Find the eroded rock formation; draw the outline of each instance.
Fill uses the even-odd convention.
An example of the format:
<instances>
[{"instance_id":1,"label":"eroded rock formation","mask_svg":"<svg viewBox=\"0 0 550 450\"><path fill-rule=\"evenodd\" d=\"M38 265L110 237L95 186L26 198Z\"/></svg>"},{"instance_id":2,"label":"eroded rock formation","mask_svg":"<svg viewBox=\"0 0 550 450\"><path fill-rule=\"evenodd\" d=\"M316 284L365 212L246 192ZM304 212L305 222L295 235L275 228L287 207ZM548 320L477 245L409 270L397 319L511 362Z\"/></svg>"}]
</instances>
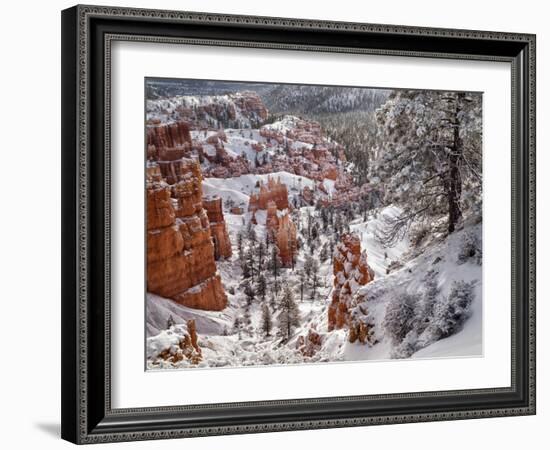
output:
<instances>
[{"instance_id":1,"label":"eroded rock formation","mask_svg":"<svg viewBox=\"0 0 550 450\"><path fill-rule=\"evenodd\" d=\"M190 152L192 143L189 124L183 121L173 123L149 126L147 128L147 151L148 159L169 161L181 158Z\"/></svg>"},{"instance_id":2,"label":"eroded rock formation","mask_svg":"<svg viewBox=\"0 0 550 450\"><path fill-rule=\"evenodd\" d=\"M323 336L317 332L317 330L310 328L307 333L299 336L296 342L296 348L301 352L303 356L311 358L319 351L322 345L323 341Z\"/></svg>"},{"instance_id":3,"label":"eroded rock formation","mask_svg":"<svg viewBox=\"0 0 550 450\"><path fill-rule=\"evenodd\" d=\"M286 184L282 183L279 178L275 179L268 176L267 184L260 182L259 193L251 195L249 201L249 211L253 212L259 209L267 210L269 201L274 202L278 210L289 209L288 192Z\"/></svg>"},{"instance_id":4,"label":"eroded rock formation","mask_svg":"<svg viewBox=\"0 0 550 450\"><path fill-rule=\"evenodd\" d=\"M253 118L258 122L266 120L268 117L268 111L261 99L256 92L249 91L245 91L236 94L232 97L235 104L242 111L244 111L247 116Z\"/></svg>"},{"instance_id":5,"label":"eroded rock formation","mask_svg":"<svg viewBox=\"0 0 550 450\"><path fill-rule=\"evenodd\" d=\"M147 185L147 287L148 291L173 300L188 307L209 310L221 310L225 308L227 300L220 278L216 271L214 244L211 237L209 220L202 203L202 178L200 168L197 162L189 159L178 160L178 172L176 182L171 186L163 181L159 182L149 181Z\"/></svg>"},{"instance_id":6,"label":"eroded rock formation","mask_svg":"<svg viewBox=\"0 0 550 450\"><path fill-rule=\"evenodd\" d=\"M269 201L267 207L266 224L267 232L279 250L279 254L283 267L293 267L297 248L297 230L287 210L279 212L274 201Z\"/></svg>"},{"instance_id":7,"label":"eroded rock formation","mask_svg":"<svg viewBox=\"0 0 550 450\"><path fill-rule=\"evenodd\" d=\"M289 214L285 213L279 220L278 226L275 233L275 242L279 250L281 260L283 267L293 267L297 248L296 226L291 219Z\"/></svg>"},{"instance_id":8,"label":"eroded rock formation","mask_svg":"<svg viewBox=\"0 0 550 450\"><path fill-rule=\"evenodd\" d=\"M350 318L349 311L352 306L351 302L354 294L361 286L365 285L374 279L374 273L367 263L367 258L366 253L361 251L361 243L359 237L354 234L350 233L342 236L341 242L336 247L333 259L334 287L330 306L328 312L328 325L329 331L347 326L349 329Z\"/></svg>"},{"instance_id":9,"label":"eroded rock formation","mask_svg":"<svg viewBox=\"0 0 550 450\"><path fill-rule=\"evenodd\" d=\"M162 361L172 364L176 364L183 361L186 361L191 364L198 364L202 359L202 354L201 349L198 344L198 338L195 321L191 319L185 324L176 325L170 330L163 331L159 336L149 340L148 345L148 357L154 365L160 365Z\"/></svg>"},{"instance_id":10,"label":"eroded rock formation","mask_svg":"<svg viewBox=\"0 0 550 450\"><path fill-rule=\"evenodd\" d=\"M231 243L224 218L222 206L222 199L218 197L214 198L203 198L203 206L207 213L210 226L210 230L214 245L214 251L215 259L228 258L232 255Z\"/></svg>"}]
</instances>

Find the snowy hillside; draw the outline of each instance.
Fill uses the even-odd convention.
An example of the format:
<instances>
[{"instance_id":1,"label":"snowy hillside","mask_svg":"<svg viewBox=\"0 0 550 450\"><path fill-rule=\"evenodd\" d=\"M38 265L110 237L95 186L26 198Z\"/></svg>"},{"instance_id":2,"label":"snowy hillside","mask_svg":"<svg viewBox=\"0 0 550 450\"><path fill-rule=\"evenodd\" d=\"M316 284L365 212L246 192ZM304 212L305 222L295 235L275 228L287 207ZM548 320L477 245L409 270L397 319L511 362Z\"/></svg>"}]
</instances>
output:
<instances>
[{"instance_id":1,"label":"snowy hillside","mask_svg":"<svg viewBox=\"0 0 550 450\"><path fill-rule=\"evenodd\" d=\"M464 281L473 285L473 298L464 323L453 335L436 340L426 334L415 337L420 342L419 349L406 356L421 358L482 355L482 310L481 273L476 255L464 257L465 242L473 236L476 241L481 238L481 225L470 227L429 247L427 251L406 262L398 269L386 274L392 262L402 260L410 250L410 244L405 240L385 252L374 235L382 217L395 215L399 210L389 206L365 222L358 220L352 222L349 227L359 235L363 246L367 249L367 258L376 275L375 280L359 290L355 298L364 298L364 304L374 325L378 342L372 346L349 342L346 330L327 331L327 302L322 299L331 293L332 267L329 261L321 265L319 272L322 286L319 297L314 300L307 299L298 303L302 322L301 329L283 346L277 336L270 337L242 332L241 339L233 330L234 319L243 315L247 304L243 296L229 294L231 306L220 312L200 311L178 305L171 301L148 293L149 311L147 329L150 336L155 335L172 316L176 324L192 319L196 321L200 346L203 350L203 360L199 363L200 367L236 366L337 361L381 360L403 356L387 331L385 321L390 306L397 296L404 294L417 295L421 304L426 290L426 277L433 273L438 298L443 301L448 297L454 282ZM218 266L226 287L236 288L242 271L233 261L223 261ZM320 335L322 343L311 356L306 356L296 348L300 337L306 335L309 330L314 330ZM250 305L250 330L261 328L262 310L259 302ZM299 291L299 278L290 272L287 279L294 291ZM244 180L231 180L235 192L248 185ZM260 240L265 234L265 227L256 224L257 235ZM232 228L239 228L240 221L228 224ZM305 260L299 260L296 266L303 266Z\"/></svg>"},{"instance_id":2,"label":"snowy hillside","mask_svg":"<svg viewBox=\"0 0 550 450\"><path fill-rule=\"evenodd\" d=\"M234 367L256 365L474 356L482 355L482 133L481 94L477 93L186 80L155 80L148 86L146 131L147 269L146 351L148 368Z\"/></svg>"}]
</instances>

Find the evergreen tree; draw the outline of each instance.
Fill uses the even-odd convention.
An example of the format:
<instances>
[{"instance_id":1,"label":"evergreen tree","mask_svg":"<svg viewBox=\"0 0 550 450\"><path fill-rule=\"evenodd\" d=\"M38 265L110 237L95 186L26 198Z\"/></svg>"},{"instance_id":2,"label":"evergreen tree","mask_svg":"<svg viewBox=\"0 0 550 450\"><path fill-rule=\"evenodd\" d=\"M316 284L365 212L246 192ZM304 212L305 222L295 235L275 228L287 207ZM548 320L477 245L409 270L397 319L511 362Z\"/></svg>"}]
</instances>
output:
<instances>
[{"instance_id":1,"label":"evergreen tree","mask_svg":"<svg viewBox=\"0 0 550 450\"><path fill-rule=\"evenodd\" d=\"M263 332L266 337L270 336L270 335L272 328L272 318L270 309L267 304L264 303L262 306L261 327L262 332Z\"/></svg>"},{"instance_id":2,"label":"evergreen tree","mask_svg":"<svg viewBox=\"0 0 550 450\"><path fill-rule=\"evenodd\" d=\"M238 338L241 339L242 335L242 329L243 325L242 321L238 315L237 317L235 317L233 325L233 331L238 334Z\"/></svg>"},{"instance_id":3,"label":"evergreen tree","mask_svg":"<svg viewBox=\"0 0 550 450\"><path fill-rule=\"evenodd\" d=\"M255 247L255 251L257 262L257 267L258 273L262 272L262 271L264 267L266 251L265 246L263 242L259 242L257 246Z\"/></svg>"},{"instance_id":4,"label":"evergreen tree","mask_svg":"<svg viewBox=\"0 0 550 450\"><path fill-rule=\"evenodd\" d=\"M309 281L312 274L313 267L314 263L314 258L310 255L306 255L303 268L306 278L307 281Z\"/></svg>"},{"instance_id":5,"label":"evergreen tree","mask_svg":"<svg viewBox=\"0 0 550 450\"><path fill-rule=\"evenodd\" d=\"M282 267L282 262L280 258L278 247L275 245L272 246L271 254L268 267L271 271L274 279L276 281Z\"/></svg>"},{"instance_id":6,"label":"evergreen tree","mask_svg":"<svg viewBox=\"0 0 550 450\"><path fill-rule=\"evenodd\" d=\"M278 317L279 336L283 339L284 343L289 340L292 334L292 330L300 325L300 321L299 310L294 298L291 288L287 284L284 288L280 303L280 311Z\"/></svg>"},{"instance_id":7,"label":"evergreen tree","mask_svg":"<svg viewBox=\"0 0 550 450\"><path fill-rule=\"evenodd\" d=\"M303 302L304 291L306 279L306 275L303 269L301 269L298 274L300 283L300 302Z\"/></svg>"},{"instance_id":8,"label":"evergreen tree","mask_svg":"<svg viewBox=\"0 0 550 450\"><path fill-rule=\"evenodd\" d=\"M241 263L242 272L244 280L245 279L247 279L253 276L253 272L254 268L253 263L254 263L253 259L253 255L251 250L248 250L245 254L244 259Z\"/></svg>"},{"instance_id":9,"label":"evergreen tree","mask_svg":"<svg viewBox=\"0 0 550 450\"><path fill-rule=\"evenodd\" d=\"M323 231L326 231L328 227L329 222L329 218L328 213L326 208L321 208L321 218Z\"/></svg>"},{"instance_id":10,"label":"evergreen tree","mask_svg":"<svg viewBox=\"0 0 550 450\"><path fill-rule=\"evenodd\" d=\"M275 290L273 290L271 294L269 303L272 311L275 311L277 308L277 302Z\"/></svg>"},{"instance_id":11,"label":"evergreen tree","mask_svg":"<svg viewBox=\"0 0 550 450\"><path fill-rule=\"evenodd\" d=\"M379 236L386 245L393 245L406 234L413 222L430 224L442 218L447 219L443 222L448 233L454 232L461 219L464 210L469 209L480 214L481 202L481 172L482 166L481 143L482 130L481 95L461 92L423 91L400 90L391 93L387 102L376 113L379 131L377 138L380 156L372 167L372 176L379 177L384 186L385 202L398 204L403 212L395 218L386 218L386 225ZM463 195L463 191L467 191L469 195Z\"/></svg>"},{"instance_id":12,"label":"evergreen tree","mask_svg":"<svg viewBox=\"0 0 550 450\"><path fill-rule=\"evenodd\" d=\"M267 291L267 282L265 276L261 273L259 273L259 274L256 281L256 294L263 300L265 300Z\"/></svg>"},{"instance_id":13,"label":"evergreen tree","mask_svg":"<svg viewBox=\"0 0 550 450\"><path fill-rule=\"evenodd\" d=\"M327 242L325 242L321 248L319 255L320 260L324 262L325 261L327 260L329 255L329 251Z\"/></svg>"},{"instance_id":14,"label":"evergreen tree","mask_svg":"<svg viewBox=\"0 0 550 450\"><path fill-rule=\"evenodd\" d=\"M315 298L319 282L319 264L317 260L313 260L313 261L311 269L311 283L312 287L311 292L311 300L314 300Z\"/></svg>"},{"instance_id":15,"label":"evergreen tree","mask_svg":"<svg viewBox=\"0 0 550 450\"><path fill-rule=\"evenodd\" d=\"M239 231L237 234L238 257L240 262L242 263L244 259L244 255L243 253L244 249L244 245L243 240L244 240L242 231Z\"/></svg>"},{"instance_id":16,"label":"evergreen tree","mask_svg":"<svg viewBox=\"0 0 550 450\"><path fill-rule=\"evenodd\" d=\"M172 315L173 314L170 314L167 320L166 327L166 329L170 329L171 327L175 325L175 321Z\"/></svg>"},{"instance_id":17,"label":"evergreen tree","mask_svg":"<svg viewBox=\"0 0 550 450\"><path fill-rule=\"evenodd\" d=\"M251 305L255 298L256 294L256 293L252 285L247 281L246 280L244 287L244 293L246 297L247 302L247 306Z\"/></svg>"},{"instance_id":18,"label":"evergreen tree","mask_svg":"<svg viewBox=\"0 0 550 450\"><path fill-rule=\"evenodd\" d=\"M253 226L252 222L249 222L247 228L247 234L248 240L252 243L256 243L257 238L254 226Z\"/></svg>"}]
</instances>

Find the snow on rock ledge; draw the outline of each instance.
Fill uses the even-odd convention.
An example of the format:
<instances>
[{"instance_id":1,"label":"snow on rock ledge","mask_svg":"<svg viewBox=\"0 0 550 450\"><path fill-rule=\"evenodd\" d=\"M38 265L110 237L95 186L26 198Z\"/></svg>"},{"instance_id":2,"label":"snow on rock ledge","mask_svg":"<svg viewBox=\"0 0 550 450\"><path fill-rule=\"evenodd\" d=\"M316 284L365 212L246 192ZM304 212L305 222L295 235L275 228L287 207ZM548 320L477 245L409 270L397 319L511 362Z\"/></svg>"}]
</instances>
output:
<instances>
[{"instance_id":1,"label":"snow on rock ledge","mask_svg":"<svg viewBox=\"0 0 550 450\"><path fill-rule=\"evenodd\" d=\"M172 325L169 329L162 331L157 335L147 339L147 359L152 367L162 368L167 367L171 367L175 364L182 365L196 365L201 361L202 357L201 349L198 344L198 337L196 331L195 320L190 320L185 324Z\"/></svg>"},{"instance_id":2,"label":"snow on rock ledge","mask_svg":"<svg viewBox=\"0 0 550 450\"><path fill-rule=\"evenodd\" d=\"M328 312L328 324L329 330L339 329L349 325L349 310L353 296L360 287L367 284L374 279L374 273L367 263L367 258L366 253L361 251L361 242L357 235L351 233L343 235L341 241L336 248L333 260L334 288L331 302Z\"/></svg>"}]
</instances>

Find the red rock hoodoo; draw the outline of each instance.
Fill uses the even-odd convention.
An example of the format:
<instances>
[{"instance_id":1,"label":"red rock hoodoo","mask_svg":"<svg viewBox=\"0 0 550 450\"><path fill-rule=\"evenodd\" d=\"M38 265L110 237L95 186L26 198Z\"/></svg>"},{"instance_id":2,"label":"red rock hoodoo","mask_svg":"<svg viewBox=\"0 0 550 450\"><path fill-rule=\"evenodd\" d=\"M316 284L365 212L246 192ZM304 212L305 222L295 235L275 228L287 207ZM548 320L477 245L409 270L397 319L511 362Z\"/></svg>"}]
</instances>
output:
<instances>
[{"instance_id":1,"label":"red rock hoodoo","mask_svg":"<svg viewBox=\"0 0 550 450\"><path fill-rule=\"evenodd\" d=\"M289 209L288 192L286 184L282 183L279 178L276 180L269 176L266 184L260 182L259 193L251 195L249 201L249 211L253 212L259 209L266 210L270 201L274 202L278 210Z\"/></svg>"},{"instance_id":2,"label":"red rock hoodoo","mask_svg":"<svg viewBox=\"0 0 550 450\"><path fill-rule=\"evenodd\" d=\"M307 333L299 336L296 342L296 347L304 356L312 358L320 349L322 345L323 341L323 336L317 332L317 330L313 328L310 328Z\"/></svg>"},{"instance_id":3,"label":"red rock hoodoo","mask_svg":"<svg viewBox=\"0 0 550 450\"><path fill-rule=\"evenodd\" d=\"M213 199L205 198L203 200L203 206L207 213L210 225L210 230L214 245L214 251L215 259L217 260L221 258L229 258L232 254L231 242L227 230L222 208L222 199L218 197Z\"/></svg>"},{"instance_id":4,"label":"red rock hoodoo","mask_svg":"<svg viewBox=\"0 0 550 450\"><path fill-rule=\"evenodd\" d=\"M267 206L266 225L267 231L273 241L277 246L279 250L279 254L283 267L293 267L297 248L297 231L296 227L287 211L279 213L275 202L271 200Z\"/></svg>"},{"instance_id":5,"label":"red rock hoodoo","mask_svg":"<svg viewBox=\"0 0 550 450\"><path fill-rule=\"evenodd\" d=\"M293 267L297 248L296 226L291 219L289 214L285 213L279 220L278 226L275 232L275 242L279 250L281 260L283 267Z\"/></svg>"},{"instance_id":6,"label":"red rock hoodoo","mask_svg":"<svg viewBox=\"0 0 550 450\"><path fill-rule=\"evenodd\" d=\"M196 161L183 159L178 162L179 172L176 183L170 186L164 182L147 181L147 287L148 291L173 300L181 304L194 308L208 310L221 310L225 308L227 300L220 278L216 271L214 244L210 232L210 226L207 214L202 204L202 178L200 167Z\"/></svg>"},{"instance_id":7,"label":"red rock hoodoo","mask_svg":"<svg viewBox=\"0 0 550 450\"><path fill-rule=\"evenodd\" d=\"M171 123L151 126L147 126L147 150L148 158L154 160L175 160L187 155L191 148L192 139L191 138L189 125L183 121Z\"/></svg>"},{"instance_id":8,"label":"red rock hoodoo","mask_svg":"<svg viewBox=\"0 0 550 450\"><path fill-rule=\"evenodd\" d=\"M238 107L246 114L253 117L256 116L260 120L266 120L268 117L268 111L261 99L256 92L245 91L237 94L233 96L233 100Z\"/></svg>"},{"instance_id":9,"label":"red rock hoodoo","mask_svg":"<svg viewBox=\"0 0 550 450\"><path fill-rule=\"evenodd\" d=\"M365 285L374 279L374 273L367 263L367 257L365 252L361 252L361 243L359 237L354 234L345 234L335 250L333 260L334 288L331 302L328 313L328 331L341 328L345 326L349 326L349 311L353 295L358 290L360 286Z\"/></svg>"},{"instance_id":10,"label":"red rock hoodoo","mask_svg":"<svg viewBox=\"0 0 550 450\"><path fill-rule=\"evenodd\" d=\"M172 340L167 347L160 351L153 361L154 363L158 363L161 359L168 362L175 363L185 360L189 361L192 364L198 364L202 359L202 354L201 349L198 344L198 336L196 330L195 320L191 319L186 322L186 331L177 341Z\"/></svg>"}]
</instances>

